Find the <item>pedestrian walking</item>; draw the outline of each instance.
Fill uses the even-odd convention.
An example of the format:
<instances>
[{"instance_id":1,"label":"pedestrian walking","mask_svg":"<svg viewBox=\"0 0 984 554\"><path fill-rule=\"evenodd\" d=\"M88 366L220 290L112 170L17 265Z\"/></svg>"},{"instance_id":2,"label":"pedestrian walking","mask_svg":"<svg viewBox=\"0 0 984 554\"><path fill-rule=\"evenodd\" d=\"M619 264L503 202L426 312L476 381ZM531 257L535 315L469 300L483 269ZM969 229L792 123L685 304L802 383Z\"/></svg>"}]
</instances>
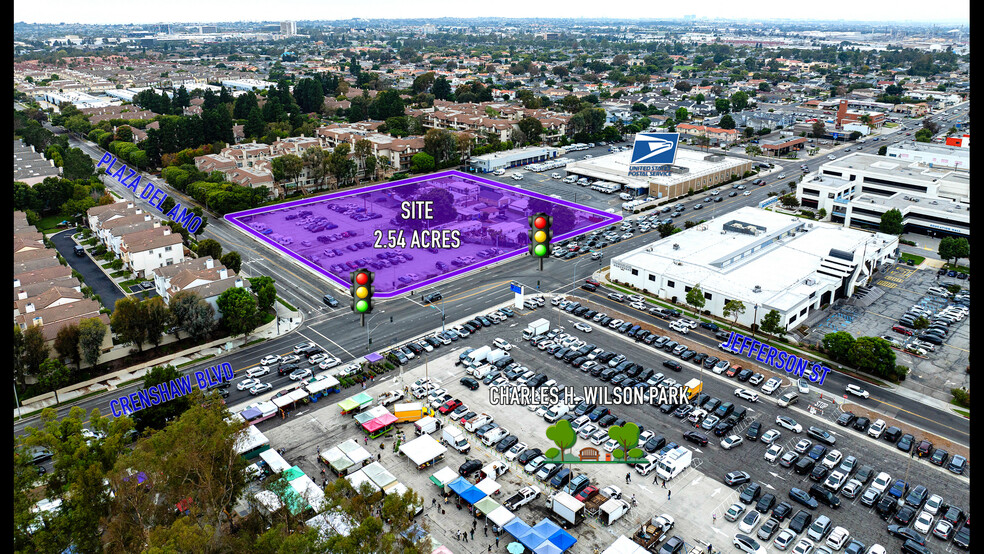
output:
<instances>
[{"instance_id":1,"label":"pedestrian walking","mask_svg":"<svg viewBox=\"0 0 984 554\"><path fill-rule=\"evenodd\" d=\"M654 476L654 480L653 484L657 484L659 480L659 478L658 474Z\"/></svg>"},{"instance_id":2,"label":"pedestrian walking","mask_svg":"<svg viewBox=\"0 0 984 554\"><path fill-rule=\"evenodd\" d=\"M666 488L666 484L665 486L666 481L664 478L662 481L662 487L665 488Z\"/></svg>"},{"instance_id":3,"label":"pedestrian walking","mask_svg":"<svg viewBox=\"0 0 984 554\"><path fill-rule=\"evenodd\" d=\"M671 496L671 490L668 490L667 500L670 500Z\"/></svg>"},{"instance_id":4,"label":"pedestrian walking","mask_svg":"<svg viewBox=\"0 0 984 554\"><path fill-rule=\"evenodd\" d=\"M467 532L464 532L463 535L463 539L466 544L468 541L468 536Z\"/></svg>"},{"instance_id":5,"label":"pedestrian walking","mask_svg":"<svg viewBox=\"0 0 984 554\"><path fill-rule=\"evenodd\" d=\"M317 456L320 456L320 446L317 446Z\"/></svg>"},{"instance_id":6,"label":"pedestrian walking","mask_svg":"<svg viewBox=\"0 0 984 554\"><path fill-rule=\"evenodd\" d=\"M491 552L492 550L492 546L490 543L488 547L488 552Z\"/></svg>"},{"instance_id":7,"label":"pedestrian walking","mask_svg":"<svg viewBox=\"0 0 984 554\"><path fill-rule=\"evenodd\" d=\"M377 454L377 461L381 461L381 453L379 454Z\"/></svg>"},{"instance_id":8,"label":"pedestrian walking","mask_svg":"<svg viewBox=\"0 0 984 554\"><path fill-rule=\"evenodd\" d=\"M366 446L368 443L368 437L366 437L368 436L364 437L364 442Z\"/></svg>"},{"instance_id":9,"label":"pedestrian walking","mask_svg":"<svg viewBox=\"0 0 984 554\"><path fill-rule=\"evenodd\" d=\"M715 523L716 525L716 517L717 519L716 513L713 513L712 516L712 523Z\"/></svg>"},{"instance_id":10,"label":"pedestrian walking","mask_svg":"<svg viewBox=\"0 0 984 554\"><path fill-rule=\"evenodd\" d=\"M432 498L432 507L436 506L437 500L436 498Z\"/></svg>"},{"instance_id":11,"label":"pedestrian walking","mask_svg":"<svg viewBox=\"0 0 984 554\"><path fill-rule=\"evenodd\" d=\"M708 543L708 554L711 554L713 550L712 544L710 543Z\"/></svg>"},{"instance_id":12,"label":"pedestrian walking","mask_svg":"<svg viewBox=\"0 0 984 554\"><path fill-rule=\"evenodd\" d=\"M629 484L631 479L631 474L629 473L627 473L625 478L626 484Z\"/></svg>"},{"instance_id":13,"label":"pedestrian walking","mask_svg":"<svg viewBox=\"0 0 984 554\"><path fill-rule=\"evenodd\" d=\"M326 473L324 468L321 468L321 473L322 477L324 477Z\"/></svg>"},{"instance_id":14,"label":"pedestrian walking","mask_svg":"<svg viewBox=\"0 0 984 554\"><path fill-rule=\"evenodd\" d=\"M495 539L496 541L496 547L498 548L500 539L499 535L496 535Z\"/></svg>"},{"instance_id":15,"label":"pedestrian walking","mask_svg":"<svg viewBox=\"0 0 984 554\"><path fill-rule=\"evenodd\" d=\"M487 525L484 529L484 536L486 536L487 538L487 534L488 530Z\"/></svg>"},{"instance_id":16,"label":"pedestrian walking","mask_svg":"<svg viewBox=\"0 0 984 554\"><path fill-rule=\"evenodd\" d=\"M474 540L474 535L475 531L474 527L471 531L471 539Z\"/></svg>"}]
</instances>

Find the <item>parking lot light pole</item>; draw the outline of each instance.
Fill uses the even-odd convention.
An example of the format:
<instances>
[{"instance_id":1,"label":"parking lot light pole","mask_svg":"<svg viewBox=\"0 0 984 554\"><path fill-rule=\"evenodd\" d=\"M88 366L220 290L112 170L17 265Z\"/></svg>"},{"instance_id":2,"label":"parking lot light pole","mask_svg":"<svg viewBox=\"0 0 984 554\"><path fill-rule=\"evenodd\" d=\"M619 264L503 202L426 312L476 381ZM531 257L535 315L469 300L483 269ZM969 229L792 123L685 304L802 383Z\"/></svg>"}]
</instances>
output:
<instances>
[{"instance_id":1,"label":"parking lot light pole","mask_svg":"<svg viewBox=\"0 0 984 554\"><path fill-rule=\"evenodd\" d=\"M366 324L367 338L367 354L371 349L370 328L368 324L378 315L385 313L382 309L380 311L370 317ZM377 327L383 323L376 325Z\"/></svg>"}]
</instances>

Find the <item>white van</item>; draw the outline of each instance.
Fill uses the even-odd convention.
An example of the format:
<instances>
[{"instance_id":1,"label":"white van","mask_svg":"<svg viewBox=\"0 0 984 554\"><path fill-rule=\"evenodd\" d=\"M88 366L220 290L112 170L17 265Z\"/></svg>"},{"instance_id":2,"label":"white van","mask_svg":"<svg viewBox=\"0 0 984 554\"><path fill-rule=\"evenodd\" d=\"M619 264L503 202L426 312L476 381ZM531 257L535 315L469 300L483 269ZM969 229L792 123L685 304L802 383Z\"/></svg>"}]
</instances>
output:
<instances>
[{"instance_id":1,"label":"white van","mask_svg":"<svg viewBox=\"0 0 984 554\"><path fill-rule=\"evenodd\" d=\"M655 454L651 454L646 456L646 463L639 463L635 464L635 470L645 477L647 475L655 469L656 469L659 463L659 458Z\"/></svg>"},{"instance_id":2,"label":"white van","mask_svg":"<svg viewBox=\"0 0 984 554\"><path fill-rule=\"evenodd\" d=\"M501 168L494 171L493 174L497 176L500 176L505 174L506 170Z\"/></svg>"},{"instance_id":3,"label":"white van","mask_svg":"<svg viewBox=\"0 0 984 554\"><path fill-rule=\"evenodd\" d=\"M624 192L619 194L619 198L626 201L632 200L632 196L629 194Z\"/></svg>"}]
</instances>

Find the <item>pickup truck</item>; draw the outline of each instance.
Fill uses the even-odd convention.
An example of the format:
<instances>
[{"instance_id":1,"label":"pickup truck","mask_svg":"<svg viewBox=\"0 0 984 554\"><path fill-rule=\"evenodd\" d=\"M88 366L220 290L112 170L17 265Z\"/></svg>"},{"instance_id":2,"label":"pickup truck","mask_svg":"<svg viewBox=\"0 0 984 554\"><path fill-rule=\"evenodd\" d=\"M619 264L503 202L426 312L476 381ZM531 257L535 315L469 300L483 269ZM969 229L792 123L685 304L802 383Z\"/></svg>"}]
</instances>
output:
<instances>
[{"instance_id":1,"label":"pickup truck","mask_svg":"<svg viewBox=\"0 0 984 554\"><path fill-rule=\"evenodd\" d=\"M518 508L532 501L539 496L541 492L538 486L532 485L523 488L504 502L503 506L510 511L514 511Z\"/></svg>"},{"instance_id":2,"label":"pickup truck","mask_svg":"<svg viewBox=\"0 0 984 554\"><path fill-rule=\"evenodd\" d=\"M640 528L633 536L633 541L648 550L655 551L655 547L675 525L674 519L667 514L663 514L653 518L648 522L644 523Z\"/></svg>"},{"instance_id":3,"label":"pickup truck","mask_svg":"<svg viewBox=\"0 0 984 554\"><path fill-rule=\"evenodd\" d=\"M593 492L585 496L583 501L585 505L585 511L590 515L596 515L601 505L611 499L619 499L623 496L621 490L615 486L608 486L598 491L594 486L589 488L595 488Z\"/></svg>"},{"instance_id":4,"label":"pickup truck","mask_svg":"<svg viewBox=\"0 0 984 554\"><path fill-rule=\"evenodd\" d=\"M390 404L394 403L404 398L404 393L401 391L394 390L383 393L377 400L377 401L380 406L386 406Z\"/></svg>"}]
</instances>

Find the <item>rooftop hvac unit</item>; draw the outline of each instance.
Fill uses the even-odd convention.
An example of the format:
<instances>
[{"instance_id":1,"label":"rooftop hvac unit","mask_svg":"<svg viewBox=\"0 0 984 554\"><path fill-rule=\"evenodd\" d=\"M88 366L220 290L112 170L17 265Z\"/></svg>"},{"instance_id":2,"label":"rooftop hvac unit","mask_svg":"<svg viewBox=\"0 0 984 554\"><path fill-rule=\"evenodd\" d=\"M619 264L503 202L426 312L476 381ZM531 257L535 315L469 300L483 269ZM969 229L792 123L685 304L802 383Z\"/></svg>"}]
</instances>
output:
<instances>
[{"instance_id":1,"label":"rooftop hvac unit","mask_svg":"<svg viewBox=\"0 0 984 554\"><path fill-rule=\"evenodd\" d=\"M761 288L759 285L755 285L753 288L753 292L757 293L761 292L762 289Z\"/></svg>"},{"instance_id":2,"label":"rooftop hvac unit","mask_svg":"<svg viewBox=\"0 0 984 554\"><path fill-rule=\"evenodd\" d=\"M673 245L673 249L675 250L679 250L679 248L680 248L678 243L674 243Z\"/></svg>"}]
</instances>

